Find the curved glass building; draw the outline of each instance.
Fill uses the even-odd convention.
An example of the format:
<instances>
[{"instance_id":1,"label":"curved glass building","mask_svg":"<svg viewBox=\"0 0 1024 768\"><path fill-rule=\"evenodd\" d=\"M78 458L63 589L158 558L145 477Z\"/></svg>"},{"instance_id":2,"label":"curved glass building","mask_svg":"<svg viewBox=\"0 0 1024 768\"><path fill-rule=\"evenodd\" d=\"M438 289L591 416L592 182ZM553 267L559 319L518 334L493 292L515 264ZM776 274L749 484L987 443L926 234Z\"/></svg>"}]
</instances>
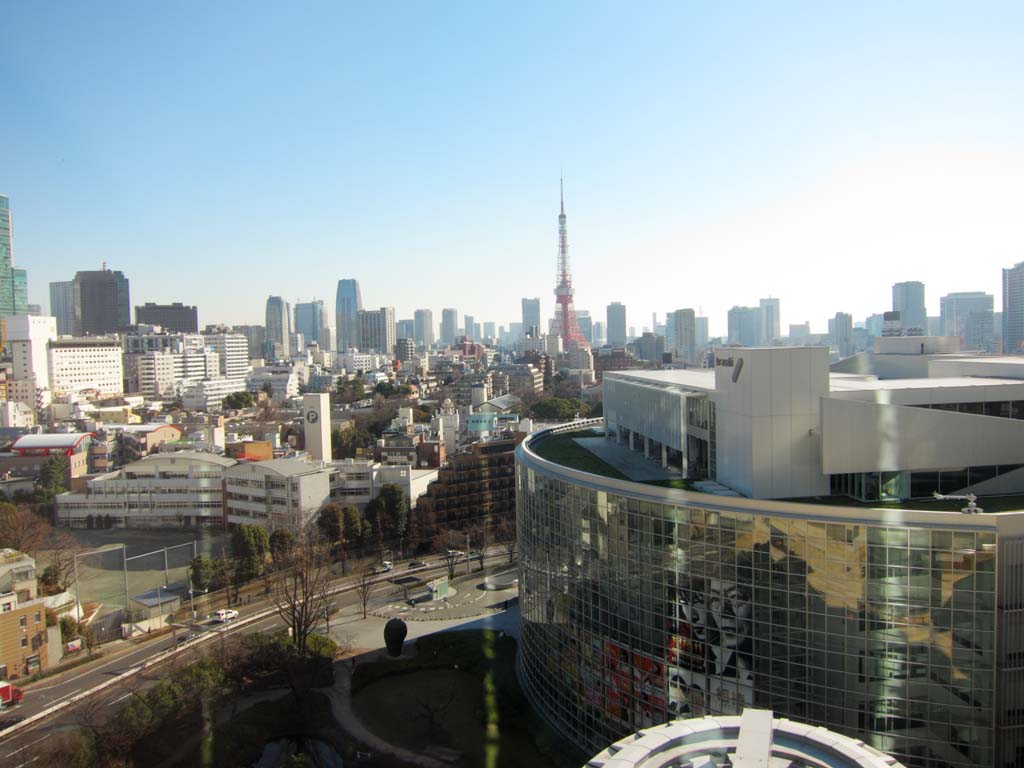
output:
<instances>
[{"instance_id":1,"label":"curved glass building","mask_svg":"<svg viewBox=\"0 0 1024 768\"><path fill-rule=\"evenodd\" d=\"M777 716L834 729L912 766L1008 766L1024 762L1024 512L963 514L947 503L947 511L874 508L825 496L817 503L741 496L719 484L715 493L665 486L669 483L631 481L575 441L583 436L628 451L608 417L535 433L517 448L517 520L520 554L521 680L533 704L560 730L590 755L637 731L681 717L739 714L746 706L773 710ZM609 403L607 382L605 413L623 404Z\"/></svg>"}]
</instances>

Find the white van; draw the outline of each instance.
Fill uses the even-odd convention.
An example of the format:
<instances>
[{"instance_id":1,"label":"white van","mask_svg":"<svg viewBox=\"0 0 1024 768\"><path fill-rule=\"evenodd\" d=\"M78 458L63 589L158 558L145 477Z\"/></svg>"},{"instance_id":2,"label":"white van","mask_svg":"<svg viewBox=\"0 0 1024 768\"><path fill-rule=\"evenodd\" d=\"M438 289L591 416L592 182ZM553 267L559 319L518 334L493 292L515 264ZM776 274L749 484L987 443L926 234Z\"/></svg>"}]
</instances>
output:
<instances>
[{"instance_id":1,"label":"white van","mask_svg":"<svg viewBox=\"0 0 1024 768\"><path fill-rule=\"evenodd\" d=\"M225 623L238 618L239 614L237 610L229 609L220 609L215 614L215 620L220 623Z\"/></svg>"}]
</instances>

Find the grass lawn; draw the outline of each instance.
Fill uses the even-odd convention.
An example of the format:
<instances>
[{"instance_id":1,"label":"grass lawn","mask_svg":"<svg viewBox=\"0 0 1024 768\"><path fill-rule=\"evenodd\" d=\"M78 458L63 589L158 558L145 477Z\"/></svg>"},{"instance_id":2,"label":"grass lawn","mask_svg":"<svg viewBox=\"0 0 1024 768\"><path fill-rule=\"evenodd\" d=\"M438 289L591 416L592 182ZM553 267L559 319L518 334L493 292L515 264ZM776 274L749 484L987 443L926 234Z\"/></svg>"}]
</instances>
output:
<instances>
[{"instance_id":1,"label":"grass lawn","mask_svg":"<svg viewBox=\"0 0 1024 768\"><path fill-rule=\"evenodd\" d=\"M463 631L428 636L417 640L417 655L413 659L367 663L357 669L353 683L353 708L370 730L388 741L419 752L432 744L460 751L463 758L456 764L464 768L495 768L527 766L542 768L577 768L587 758L554 732L532 710L520 691L514 670L516 641L492 631Z\"/></svg>"},{"instance_id":2,"label":"grass lawn","mask_svg":"<svg viewBox=\"0 0 1024 768\"><path fill-rule=\"evenodd\" d=\"M533 446L533 450L544 459L581 471L627 481L629 478L614 467L575 442L574 437L589 437L593 436L589 429L584 432L562 434L550 437Z\"/></svg>"},{"instance_id":3,"label":"grass lawn","mask_svg":"<svg viewBox=\"0 0 1024 768\"><path fill-rule=\"evenodd\" d=\"M644 484L661 487L673 488L683 490L696 490L692 481L681 478L670 478L662 480L646 481Z\"/></svg>"}]
</instances>

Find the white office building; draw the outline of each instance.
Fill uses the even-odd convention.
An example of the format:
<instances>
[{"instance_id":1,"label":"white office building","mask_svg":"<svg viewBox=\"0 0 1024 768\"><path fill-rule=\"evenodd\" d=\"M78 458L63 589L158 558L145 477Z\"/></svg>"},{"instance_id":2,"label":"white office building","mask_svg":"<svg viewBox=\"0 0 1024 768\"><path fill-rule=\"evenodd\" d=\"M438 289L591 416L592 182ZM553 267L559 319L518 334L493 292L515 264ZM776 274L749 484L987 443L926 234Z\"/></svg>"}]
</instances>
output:
<instances>
[{"instance_id":1,"label":"white office building","mask_svg":"<svg viewBox=\"0 0 1024 768\"><path fill-rule=\"evenodd\" d=\"M238 378L245 377L249 371L249 354L248 341L244 335L236 333L215 333L202 335L205 345L219 354L220 374L227 378ZM320 346L325 349L333 349L333 345L321 343Z\"/></svg>"},{"instance_id":2,"label":"white office building","mask_svg":"<svg viewBox=\"0 0 1024 768\"><path fill-rule=\"evenodd\" d=\"M34 407L38 401L40 390L49 390L50 384L48 349L49 342L57 338L56 321L54 317L46 316L17 315L6 318L6 339L12 362L11 379L8 383L8 399Z\"/></svg>"},{"instance_id":3,"label":"white office building","mask_svg":"<svg viewBox=\"0 0 1024 768\"><path fill-rule=\"evenodd\" d=\"M55 395L78 392L84 390L96 390L102 394L119 394L123 392L123 364L121 343L116 339L104 337L61 339L48 342L48 352L51 389Z\"/></svg>"},{"instance_id":4,"label":"white office building","mask_svg":"<svg viewBox=\"0 0 1024 768\"><path fill-rule=\"evenodd\" d=\"M186 382L180 389L179 394L182 400L182 406L188 410L211 412L223 410L223 400L229 395L247 390L247 380L243 378L234 378L219 376Z\"/></svg>"}]
</instances>

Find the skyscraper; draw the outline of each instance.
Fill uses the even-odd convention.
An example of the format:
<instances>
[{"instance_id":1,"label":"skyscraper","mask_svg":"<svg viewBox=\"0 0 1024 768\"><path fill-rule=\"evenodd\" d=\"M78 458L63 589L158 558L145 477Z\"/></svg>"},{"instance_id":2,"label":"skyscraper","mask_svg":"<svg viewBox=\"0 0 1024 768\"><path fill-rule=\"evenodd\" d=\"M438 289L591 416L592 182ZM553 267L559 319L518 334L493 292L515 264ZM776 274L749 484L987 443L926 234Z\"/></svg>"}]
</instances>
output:
<instances>
[{"instance_id":1,"label":"skyscraper","mask_svg":"<svg viewBox=\"0 0 1024 768\"><path fill-rule=\"evenodd\" d=\"M497 335L496 330L496 323L484 321L482 329L482 339L487 340L491 340L496 339Z\"/></svg>"},{"instance_id":2,"label":"skyscraper","mask_svg":"<svg viewBox=\"0 0 1024 768\"><path fill-rule=\"evenodd\" d=\"M415 335L415 323L414 319L401 319L396 322L396 339L406 339L414 341Z\"/></svg>"},{"instance_id":3,"label":"skyscraper","mask_svg":"<svg viewBox=\"0 0 1024 768\"><path fill-rule=\"evenodd\" d=\"M558 282L555 289L557 307L553 324L551 329L552 335L559 336L562 340L563 349L570 350L575 345L586 347L587 343L579 327L575 313L573 300L574 290L572 286L568 247L566 217L564 203L564 193L560 191L561 208L558 219L559 227Z\"/></svg>"},{"instance_id":4,"label":"skyscraper","mask_svg":"<svg viewBox=\"0 0 1024 768\"><path fill-rule=\"evenodd\" d=\"M612 347L624 347L627 339L627 331L626 308L624 305L618 302L613 302L607 306L606 313L607 327L606 325L607 344Z\"/></svg>"},{"instance_id":5,"label":"skyscraper","mask_svg":"<svg viewBox=\"0 0 1024 768\"><path fill-rule=\"evenodd\" d=\"M312 300L314 301L297 303L294 310L295 320L294 332L302 335L307 344L316 342L323 349L330 327L328 312L323 300Z\"/></svg>"},{"instance_id":6,"label":"skyscraper","mask_svg":"<svg viewBox=\"0 0 1024 768\"><path fill-rule=\"evenodd\" d=\"M378 310L360 310L358 317L359 332L358 345L360 351L374 351L387 355L393 354L396 341L396 327L393 307L383 307Z\"/></svg>"},{"instance_id":7,"label":"skyscraper","mask_svg":"<svg viewBox=\"0 0 1024 768\"><path fill-rule=\"evenodd\" d=\"M763 344L770 344L781 336L780 313L780 302L778 298L760 299L759 309L761 316L760 322L761 328L761 335L758 343Z\"/></svg>"},{"instance_id":8,"label":"skyscraper","mask_svg":"<svg viewBox=\"0 0 1024 768\"><path fill-rule=\"evenodd\" d=\"M964 337L966 326L972 313L993 314L994 308L994 296L976 290L975 292L956 292L940 297L940 334L946 336L955 336ZM984 322L980 316L975 319Z\"/></svg>"},{"instance_id":9,"label":"skyscraper","mask_svg":"<svg viewBox=\"0 0 1024 768\"><path fill-rule=\"evenodd\" d=\"M763 336L761 327L762 315L760 307L753 307L735 306L728 311L728 343L748 347L758 345Z\"/></svg>"},{"instance_id":10,"label":"skyscraper","mask_svg":"<svg viewBox=\"0 0 1024 768\"><path fill-rule=\"evenodd\" d=\"M906 335L923 335L927 329L927 315L925 301L925 287L923 283L918 281L904 281L906 282L895 283L892 288L893 311L899 311L902 329Z\"/></svg>"},{"instance_id":11,"label":"skyscraper","mask_svg":"<svg viewBox=\"0 0 1024 768\"><path fill-rule=\"evenodd\" d=\"M828 321L829 330L829 334L832 344L837 348L839 358L845 358L852 355L852 343L853 321L852 315L842 312L837 312L835 316Z\"/></svg>"},{"instance_id":12,"label":"skyscraper","mask_svg":"<svg viewBox=\"0 0 1024 768\"><path fill-rule=\"evenodd\" d=\"M292 333L290 305L279 296L268 296L266 304L265 322L266 334L266 346L272 353L269 357L279 358L286 357L290 350L290 337Z\"/></svg>"},{"instance_id":13,"label":"skyscraper","mask_svg":"<svg viewBox=\"0 0 1024 768\"><path fill-rule=\"evenodd\" d=\"M342 279L338 281L336 299L336 330L338 350L343 351L349 348L358 346L359 333L358 312L363 309L358 281L354 279Z\"/></svg>"},{"instance_id":14,"label":"skyscraper","mask_svg":"<svg viewBox=\"0 0 1024 768\"><path fill-rule=\"evenodd\" d=\"M414 339L417 345L421 345L428 349L433 346L435 341L433 317L431 309L416 309L414 315Z\"/></svg>"},{"instance_id":15,"label":"skyscraper","mask_svg":"<svg viewBox=\"0 0 1024 768\"><path fill-rule=\"evenodd\" d=\"M14 267L13 259L12 224L8 197L0 195L0 316L24 315L28 313L27 282L27 274L25 270Z\"/></svg>"},{"instance_id":16,"label":"skyscraper","mask_svg":"<svg viewBox=\"0 0 1024 768\"><path fill-rule=\"evenodd\" d=\"M75 334L74 315L74 296L73 281L64 281L60 282L51 282L49 287L50 295L50 314L56 318L58 335L71 335Z\"/></svg>"},{"instance_id":17,"label":"skyscraper","mask_svg":"<svg viewBox=\"0 0 1024 768\"><path fill-rule=\"evenodd\" d=\"M537 336L541 331L541 311L539 298L523 298L521 301L522 312L521 313L523 333Z\"/></svg>"},{"instance_id":18,"label":"skyscraper","mask_svg":"<svg viewBox=\"0 0 1024 768\"><path fill-rule=\"evenodd\" d=\"M458 311L454 308L444 308L442 311L440 329L440 341L443 346L451 346L455 344L456 337L458 326Z\"/></svg>"},{"instance_id":19,"label":"skyscraper","mask_svg":"<svg viewBox=\"0 0 1024 768\"><path fill-rule=\"evenodd\" d=\"M155 325L161 326L165 331L185 333L198 333L198 315L196 306L187 306L177 302L167 305L158 305L149 301L142 306L135 306L136 324Z\"/></svg>"},{"instance_id":20,"label":"skyscraper","mask_svg":"<svg viewBox=\"0 0 1024 768\"><path fill-rule=\"evenodd\" d=\"M73 281L74 322L76 333L84 335L101 335L116 332L131 325L131 311L129 281L122 272L109 270L104 263L103 269L96 271L78 271Z\"/></svg>"},{"instance_id":21,"label":"skyscraper","mask_svg":"<svg viewBox=\"0 0 1024 768\"><path fill-rule=\"evenodd\" d=\"M1011 268L1002 270L1003 281L1002 302L1002 346L1004 354L1024 354L1024 262L1020 262Z\"/></svg>"},{"instance_id":22,"label":"skyscraper","mask_svg":"<svg viewBox=\"0 0 1024 768\"><path fill-rule=\"evenodd\" d=\"M576 310L577 320L582 333L588 344L593 345L593 322L588 310Z\"/></svg>"},{"instance_id":23,"label":"skyscraper","mask_svg":"<svg viewBox=\"0 0 1024 768\"><path fill-rule=\"evenodd\" d=\"M474 316L470 315L464 315L464 335L471 341L476 341L475 328L476 325Z\"/></svg>"},{"instance_id":24,"label":"skyscraper","mask_svg":"<svg viewBox=\"0 0 1024 768\"><path fill-rule=\"evenodd\" d=\"M697 350L702 350L707 347L709 339L708 324L708 318L704 316L697 316L695 319L695 344Z\"/></svg>"}]
</instances>

